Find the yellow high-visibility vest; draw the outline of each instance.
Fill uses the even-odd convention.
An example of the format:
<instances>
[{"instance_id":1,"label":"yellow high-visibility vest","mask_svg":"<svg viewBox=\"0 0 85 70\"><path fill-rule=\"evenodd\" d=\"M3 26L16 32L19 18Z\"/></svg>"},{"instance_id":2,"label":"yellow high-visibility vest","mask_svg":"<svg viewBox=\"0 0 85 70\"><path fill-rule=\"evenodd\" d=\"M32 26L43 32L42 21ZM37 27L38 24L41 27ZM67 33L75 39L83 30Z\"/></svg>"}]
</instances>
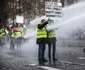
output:
<instances>
[{"instance_id":1,"label":"yellow high-visibility vest","mask_svg":"<svg viewBox=\"0 0 85 70\"><path fill-rule=\"evenodd\" d=\"M55 32L56 31L52 30L48 32L48 38L55 38L56 36Z\"/></svg>"},{"instance_id":2,"label":"yellow high-visibility vest","mask_svg":"<svg viewBox=\"0 0 85 70\"><path fill-rule=\"evenodd\" d=\"M0 29L0 37L2 37L2 29Z\"/></svg>"},{"instance_id":3,"label":"yellow high-visibility vest","mask_svg":"<svg viewBox=\"0 0 85 70\"><path fill-rule=\"evenodd\" d=\"M5 32L3 28L1 29L0 30L0 36L1 38L4 34L5 36Z\"/></svg>"},{"instance_id":4,"label":"yellow high-visibility vest","mask_svg":"<svg viewBox=\"0 0 85 70\"><path fill-rule=\"evenodd\" d=\"M17 38L22 37L21 32L15 32L15 36L16 34L15 38Z\"/></svg>"},{"instance_id":5,"label":"yellow high-visibility vest","mask_svg":"<svg viewBox=\"0 0 85 70\"><path fill-rule=\"evenodd\" d=\"M23 29L24 31L23 27L18 28L22 31L21 32L22 37L24 37L24 34Z\"/></svg>"},{"instance_id":6,"label":"yellow high-visibility vest","mask_svg":"<svg viewBox=\"0 0 85 70\"><path fill-rule=\"evenodd\" d=\"M52 30L48 31L48 38L55 38L56 36L55 30ZM49 26L49 25L50 24L46 25Z\"/></svg>"},{"instance_id":7,"label":"yellow high-visibility vest","mask_svg":"<svg viewBox=\"0 0 85 70\"><path fill-rule=\"evenodd\" d=\"M6 28L5 31L7 36L9 33L9 32Z\"/></svg>"},{"instance_id":8,"label":"yellow high-visibility vest","mask_svg":"<svg viewBox=\"0 0 85 70\"><path fill-rule=\"evenodd\" d=\"M12 29L12 32L11 37L15 37L14 38L16 37L15 31L14 33Z\"/></svg>"},{"instance_id":9,"label":"yellow high-visibility vest","mask_svg":"<svg viewBox=\"0 0 85 70\"><path fill-rule=\"evenodd\" d=\"M38 25L36 25L36 29L37 33L36 38L47 38L47 32L45 27L41 28L43 29L38 29Z\"/></svg>"}]
</instances>

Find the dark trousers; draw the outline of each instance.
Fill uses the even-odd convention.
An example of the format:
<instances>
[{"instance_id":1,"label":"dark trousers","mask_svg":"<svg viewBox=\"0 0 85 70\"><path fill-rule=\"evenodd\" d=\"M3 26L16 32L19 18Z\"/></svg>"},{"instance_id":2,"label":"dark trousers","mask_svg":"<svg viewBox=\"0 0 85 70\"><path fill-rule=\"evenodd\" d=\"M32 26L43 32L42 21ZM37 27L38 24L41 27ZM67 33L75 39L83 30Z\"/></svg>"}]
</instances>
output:
<instances>
[{"instance_id":1,"label":"dark trousers","mask_svg":"<svg viewBox=\"0 0 85 70\"><path fill-rule=\"evenodd\" d=\"M18 37L20 38L16 38L16 42L18 48L18 45L20 47L22 43L22 37Z\"/></svg>"},{"instance_id":2,"label":"dark trousers","mask_svg":"<svg viewBox=\"0 0 85 70\"><path fill-rule=\"evenodd\" d=\"M52 53L52 58L55 59L55 55L56 49L56 42L52 42L54 43L49 43L48 46L48 56L50 61L51 59L51 51ZM52 52L51 50L52 47Z\"/></svg>"},{"instance_id":3,"label":"dark trousers","mask_svg":"<svg viewBox=\"0 0 85 70\"><path fill-rule=\"evenodd\" d=\"M16 39L15 41L15 38L11 37L10 44L10 49L14 49L15 43Z\"/></svg>"},{"instance_id":4,"label":"dark trousers","mask_svg":"<svg viewBox=\"0 0 85 70\"><path fill-rule=\"evenodd\" d=\"M2 42L2 40L0 36L0 45Z\"/></svg>"},{"instance_id":5,"label":"dark trousers","mask_svg":"<svg viewBox=\"0 0 85 70\"><path fill-rule=\"evenodd\" d=\"M39 44L38 55L38 60L42 60L45 59L44 56L46 44Z\"/></svg>"}]
</instances>

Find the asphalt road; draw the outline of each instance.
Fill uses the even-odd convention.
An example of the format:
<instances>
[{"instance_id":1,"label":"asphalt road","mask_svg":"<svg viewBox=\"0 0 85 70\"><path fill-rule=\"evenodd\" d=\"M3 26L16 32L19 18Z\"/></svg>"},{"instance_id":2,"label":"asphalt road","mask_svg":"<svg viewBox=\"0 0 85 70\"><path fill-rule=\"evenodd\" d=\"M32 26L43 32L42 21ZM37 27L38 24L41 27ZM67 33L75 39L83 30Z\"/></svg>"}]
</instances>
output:
<instances>
[{"instance_id":1,"label":"asphalt road","mask_svg":"<svg viewBox=\"0 0 85 70\"><path fill-rule=\"evenodd\" d=\"M59 40L57 41L56 52L56 57L58 60L58 61L54 63L52 62L48 62L40 64L39 64L37 59L38 47L35 42L36 42L34 38L32 40L32 38L30 39L26 42L22 44L21 50L16 48L15 46L15 50L10 50L9 47L9 43L8 43L4 45L0 45L0 70L85 70L85 53L83 52L84 44L84 39L83 41L79 40ZM46 49L45 56L48 61L48 58L47 53L48 49L46 46Z\"/></svg>"}]
</instances>

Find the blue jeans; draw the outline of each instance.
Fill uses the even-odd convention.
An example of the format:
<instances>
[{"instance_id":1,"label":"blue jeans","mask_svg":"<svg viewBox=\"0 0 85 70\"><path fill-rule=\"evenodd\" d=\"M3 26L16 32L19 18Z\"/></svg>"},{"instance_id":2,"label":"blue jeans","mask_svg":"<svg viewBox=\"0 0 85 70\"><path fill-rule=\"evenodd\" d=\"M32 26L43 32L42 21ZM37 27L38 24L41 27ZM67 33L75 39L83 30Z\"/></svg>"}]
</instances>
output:
<instances>
[{"instance_id":1,"label":"blue jeans","mask_svg":"<svg viewBox=\"0 0 85 70\"><path fill-rule=\"evenodd\" d=\"M44 59L44 55L46 44L39 44L38 55L38 60L43 60Z\"/></svg>"},{"instance_id":2,"label":"blue jeans","mask_svg":"<svg viewBox=\"0 0 85 70\"><path fill-rule=\"evenodd\" d=\"M12 37L11 38L10 45L10 49L14 49L16 39Z\"/></svg>"}]
</instances>

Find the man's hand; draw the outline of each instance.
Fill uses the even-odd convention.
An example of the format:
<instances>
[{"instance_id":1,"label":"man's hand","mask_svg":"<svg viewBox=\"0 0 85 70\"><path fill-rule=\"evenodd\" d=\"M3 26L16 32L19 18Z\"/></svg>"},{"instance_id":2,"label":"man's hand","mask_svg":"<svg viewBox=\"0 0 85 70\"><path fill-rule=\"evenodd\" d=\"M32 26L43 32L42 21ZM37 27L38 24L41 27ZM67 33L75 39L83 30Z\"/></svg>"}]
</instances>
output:
<instances>
[{"instance_id":1,"label":"man's hand","mask_svg":"<svg viewBox=\"0 0 85 70\"><path fill-rule=\"evenodd\" d=\"M48 21L51 21L50 17L49 19L48 17Z\"/></svg>"}]
</instances>

